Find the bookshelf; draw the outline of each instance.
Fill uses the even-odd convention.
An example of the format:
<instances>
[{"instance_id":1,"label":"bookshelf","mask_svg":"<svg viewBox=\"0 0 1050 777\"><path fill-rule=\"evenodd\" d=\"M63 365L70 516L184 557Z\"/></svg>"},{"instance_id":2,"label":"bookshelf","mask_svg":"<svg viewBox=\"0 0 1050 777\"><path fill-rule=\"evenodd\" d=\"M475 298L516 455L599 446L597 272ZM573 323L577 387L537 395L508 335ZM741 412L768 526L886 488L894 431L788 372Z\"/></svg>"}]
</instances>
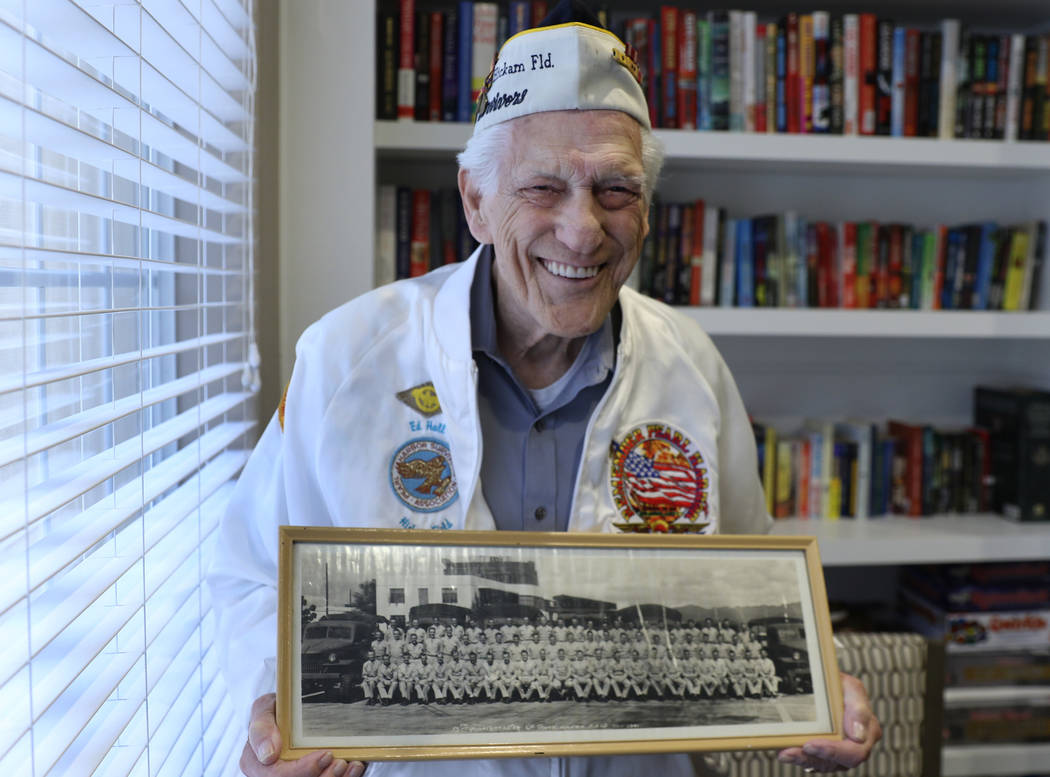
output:
<instances>
[{"instance_id":1,"label":"bookshelf","mask_svg":"<svg viewBox=\"0 0 1050 777\"><path fill-rule=\"evenodd\" d=\"M374 121L376 0L347 3L281 3L280 355L282 384L289 378L298 334L321 314L374 285L375 187L388 182L433 188L454 181L454 156L471 132L465 124ZM1044 272L1040 311L1023 313L745 309L684 309L713 336L733 371L749 409L758 417L809 416L919 419L964 426L969 419L972 387L978 383L1050 385L1050 271ZM992 219L1010 223L1050 217L1050 144L867 137L797 136L657 130L668 152L660 193L672 201L702 197L745 217L790 208L826 220L870 219L930 224ZM826 567L867 579L874 567L923 562L1001 561L1050 558L1050 525L1018 525L990 515L826 521L788 520L776 523L776 534L816 534ZM1046 0L882 0L858 5L852 0L832 0L821 6L832 12L872 7L907 22L929 23L950 15L993 29L1047 29ZM1044 768L1050 757L1046 744L944 748L944 775L1023 774ZM776 0L745 3L767 17L802 6ZM623 8L645 6L627 0L611 4Z\"/></svg>"}]
</instances>

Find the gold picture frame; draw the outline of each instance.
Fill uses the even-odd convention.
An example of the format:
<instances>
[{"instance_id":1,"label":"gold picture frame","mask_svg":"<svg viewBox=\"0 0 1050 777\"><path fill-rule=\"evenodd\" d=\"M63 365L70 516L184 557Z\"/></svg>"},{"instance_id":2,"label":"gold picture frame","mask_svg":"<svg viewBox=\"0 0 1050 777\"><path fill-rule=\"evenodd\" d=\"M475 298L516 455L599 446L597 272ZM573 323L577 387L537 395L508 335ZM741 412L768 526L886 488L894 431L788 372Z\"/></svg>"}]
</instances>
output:
<instances>
[{"instance_id":1,"label":"gold picture frame","mask_svg":"<svg viewBox=\"0 0 1050 777\"><path fill-rule=\"evenodd\" d=\"M280 527L277 713L287 759L325 748L339 757L364 761L581 755L782 748L817 737L842 738L842 695L817 544L813 537L732 536L389 530ZM569 672L556 651L568 644L576 655ZM494 667L487 653L521 654Z\"/></svg>"}]
</instances>

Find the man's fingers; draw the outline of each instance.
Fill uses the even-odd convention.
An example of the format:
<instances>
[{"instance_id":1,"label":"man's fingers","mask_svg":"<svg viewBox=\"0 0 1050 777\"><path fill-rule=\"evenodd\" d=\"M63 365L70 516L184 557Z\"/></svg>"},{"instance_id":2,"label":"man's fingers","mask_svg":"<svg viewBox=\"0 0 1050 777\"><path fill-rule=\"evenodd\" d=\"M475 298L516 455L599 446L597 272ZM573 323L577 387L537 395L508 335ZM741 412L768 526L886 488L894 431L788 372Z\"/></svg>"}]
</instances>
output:
<instances>
[{"instance_id":1,"label":"man's fingers","mask_svg":"<svg viewBox=\"0 0 1050 777\"><path fill-rule=\"evenodd\" d=\"M281 741L275 718L275 694L271 693L257 698L252 706L251 715L248 731L248 740L256 758L263 765L271 764L277 760L281 747Z\"/></svg>"},{"instance_id":2,"label":"man's fingers","mask_svg":"<svg viewBox=\"0 0 1050 777\"><path fill-rule=\"evenodd\" d=\"M250 743L245 743L240 762L241 772L248 777L322 777L346 777L348 769L342 759L334 759L332 753L327 751L316 751L296 760L286 761L279 761L269 764L259 762ZM332 768L338 761L344 765L341 773L333 773Z\"/></svg>"}]
</instances>

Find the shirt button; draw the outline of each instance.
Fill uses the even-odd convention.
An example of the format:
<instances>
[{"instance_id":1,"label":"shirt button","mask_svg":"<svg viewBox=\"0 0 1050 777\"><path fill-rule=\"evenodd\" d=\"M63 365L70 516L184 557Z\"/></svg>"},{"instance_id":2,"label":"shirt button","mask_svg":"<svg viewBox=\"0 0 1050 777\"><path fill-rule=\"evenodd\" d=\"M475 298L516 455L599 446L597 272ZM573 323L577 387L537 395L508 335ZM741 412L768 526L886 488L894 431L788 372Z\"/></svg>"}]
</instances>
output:
<instances>
[{"instance_id":1,"label":"shirt button","mask_svg":"<svg viewBox=\"0 0 1050 777\"><path fill-rule=\"evenodd\" d=\"M541 419L535 422L534 427L537 433L543 432L545 427L545 422Z\"/></svg>"},{"instance_id":2,"label":"shirt button","mask_svg":"<svg viewBox=\"0 0 1050 777\"><path fill-rule=\"evenodd\" d=\"M534 512L534 516L537 521L541 521L544 520L547 514L547 509L543 506L539 506Z\"/></svg>"}]
</instances>

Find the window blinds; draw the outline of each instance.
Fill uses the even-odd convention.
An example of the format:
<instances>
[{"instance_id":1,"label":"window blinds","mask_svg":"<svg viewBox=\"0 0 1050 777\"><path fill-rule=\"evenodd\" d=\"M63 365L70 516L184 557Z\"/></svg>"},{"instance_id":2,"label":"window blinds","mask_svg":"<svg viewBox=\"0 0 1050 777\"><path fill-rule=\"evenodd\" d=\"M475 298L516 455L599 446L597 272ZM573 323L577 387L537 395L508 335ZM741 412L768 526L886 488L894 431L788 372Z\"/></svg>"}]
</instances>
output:
<instances>
[{"instance_id":1,"label":"window blinds","mask_svg":"<svg viewBox=\"0 0 1050 777\"><path fill-rule=\"evenodd\" d=\"M0 775L229 775L239 754L242 711L232 710L219 675L210 602L202 582L219 518L253 439L257 363L252 338L252 130L255 63L252 0L0 0L0 636Z\"/></svg>"}]
</instances>

